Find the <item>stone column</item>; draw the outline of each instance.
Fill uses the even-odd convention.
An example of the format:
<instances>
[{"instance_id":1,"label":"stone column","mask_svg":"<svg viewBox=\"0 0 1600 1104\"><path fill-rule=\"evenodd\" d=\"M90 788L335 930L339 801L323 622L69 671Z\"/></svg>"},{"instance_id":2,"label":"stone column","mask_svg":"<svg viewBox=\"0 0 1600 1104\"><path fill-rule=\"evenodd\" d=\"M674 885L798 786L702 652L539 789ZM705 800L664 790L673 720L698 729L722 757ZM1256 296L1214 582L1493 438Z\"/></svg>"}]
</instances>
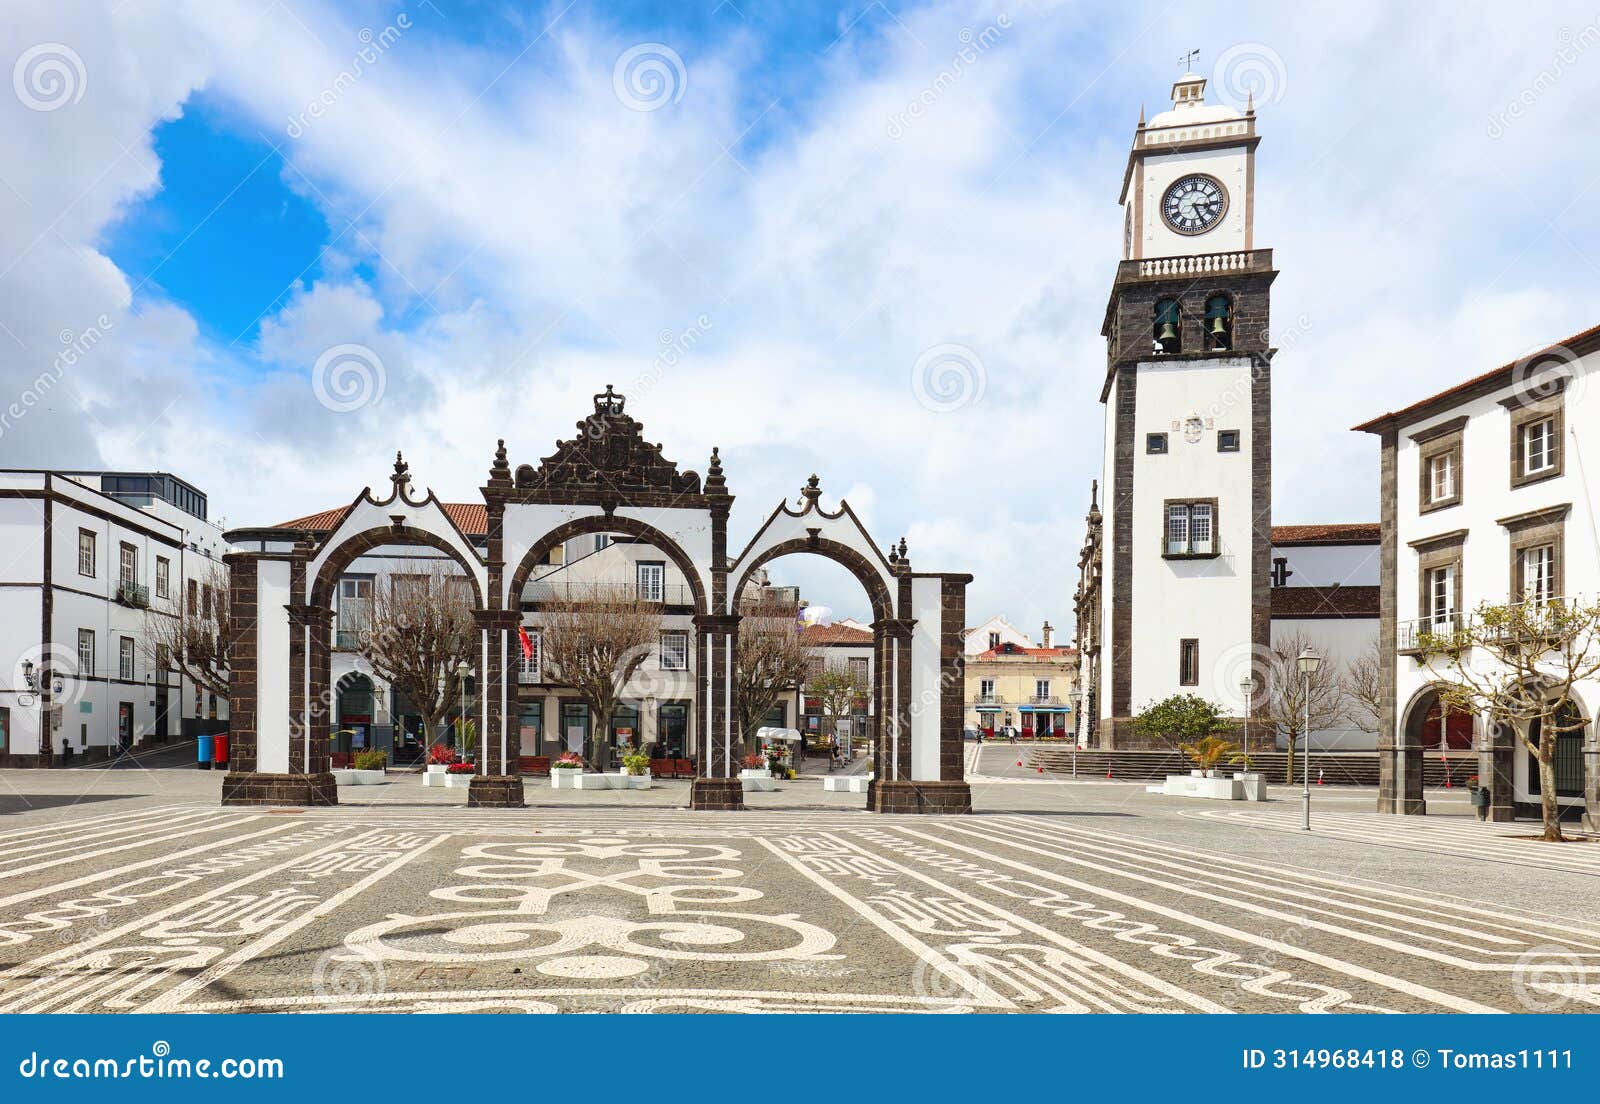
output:
<instances>
[{"instance_id":1,"label":"stone column","mask_svg":"<svg viewBox=\"0 0 1600 1104\"><path fill-rule=\"evenodd\" d=\"M336 786L328 767L326 706L319 721L312 706L327 697L329 611L307 606L294 593L301 564L293 554L231 553L223 557L230 570L230 619L236 635L230 646L230 770L222 779L222 805L312 806L338 804ZM262 771L261 735L265 727L277 742L269 748L268 771Z\"/></svg>"},{"instance_id":2,"label":"stone column","mask_svg":"<svg viewBox=\"0 0 1600 1104\"><path fill-rule=\"evenodd\" d=\"M1583 819L1584 829L1589 832L1600 832L1600 722L1591 722L1586 731L1586 738L1583 751L1584 761L1584 781L1585 813ZM1507 771L1509 776L1510 760L1507 756Z\"/></svg>"},{"instance_id":3,"label":"stone column","mask_svg":"<svg viewBox=\"0 0 1600 1104\"><path fill-rule=\"evenodd\" d=\"M1514 801L1514 757L1517 740L1514 732L1507 725L1490 722L1481 738L1478 760L1479 786L1489 790L1489 820L1495 822L1509 822L1515 820Z\"/></svg>"},{"instance_id":4,"label":"stone column","mask_svg":"<svg viewBox=\"0 0 1600 1104\"><path fill-rule=\"evenodd\" d=\"M724 615L696 615L694 622L699 638L698 652L704 665L696 671L697 715L706 719L698 775L691 785L691 808L711 810L743 810L743 787L737 775L741 767L735 742L737 723L731 697L732 687L729 677L735 654L739 617Z\"/></svg>"},{"instance_id":5,"label":"stone column","mask_svg":"<svg viewBox=\"0 0 1600 1104\"><path fill-rule=\"evenodd\" d=\"M512 653L520 619L519 611L480 609L473 612L480 631L480 656L483 676L480 682L481 705L479 710L481 725L477 751L478 771L469 784L468 807L524 807L524 792L520 769L520 730L515 722L516 700L515 658Z\"/></svg>"},{"instance_id":6,"label":"stone column","mask_svg":"<svg viewBox=\"0 0 1600 1104\"><path fill-rule=\"evenodd\" d=\"M880 730L876 776L869 789L867 809L882 813L967 813L971 811L971 789L964 780L961 762L962 690L961 672L964 666L960 637L964 607L964 593L951 617L948 592L941 592L941 623L930 626L919 641L915 621L909 618L884 619L873 626L882 641L887 664L883 695L888 710ZM917 662L935 664L940 672L941 694L939 778L914 778L911 742L911 687L914 656ZM957 580L953 585L964 589L964 582Z\"/></svg>"}]
</instances>

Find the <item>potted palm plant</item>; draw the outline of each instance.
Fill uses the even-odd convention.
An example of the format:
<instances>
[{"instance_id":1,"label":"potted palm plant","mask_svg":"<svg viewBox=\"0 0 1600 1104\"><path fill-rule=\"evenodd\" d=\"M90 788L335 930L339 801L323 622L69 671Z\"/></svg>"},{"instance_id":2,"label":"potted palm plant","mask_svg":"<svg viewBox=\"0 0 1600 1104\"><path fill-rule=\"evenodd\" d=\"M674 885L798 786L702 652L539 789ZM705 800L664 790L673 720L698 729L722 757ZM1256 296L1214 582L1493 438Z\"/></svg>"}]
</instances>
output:
<instances>
[{"instance_id":1,"label":"potted palm plant","mask_svg":"<svg viewBox=\"0 0 1600 1104\"><path fill-rule=\"evenodd\" d=\"M626 782L626 789L647 789L651 787L650 758L638 745L624 748L621 757L622 775Z\"/></svg>"},{"instance_id":2,"label":"potted palm plant","mask_svg":"<svg viewBox=\"0 0 1600 1104\"><path fill-rule=\"evenodd\" d=\"M369 749L357 753L354 758L353 769L349 772L353 777L354 785L372 785L384 783L386 774L387 753L380 749Z\"/></svg>"}]
</instances>

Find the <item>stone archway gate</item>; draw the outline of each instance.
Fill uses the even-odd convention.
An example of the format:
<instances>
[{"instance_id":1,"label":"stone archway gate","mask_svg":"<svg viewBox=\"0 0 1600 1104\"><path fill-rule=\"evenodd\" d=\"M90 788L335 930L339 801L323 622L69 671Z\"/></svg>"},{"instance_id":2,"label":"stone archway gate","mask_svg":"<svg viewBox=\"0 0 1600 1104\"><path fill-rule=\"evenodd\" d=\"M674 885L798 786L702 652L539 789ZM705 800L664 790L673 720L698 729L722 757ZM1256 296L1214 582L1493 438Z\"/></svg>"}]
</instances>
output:
<instances>
[{"instance_id":1,"label":"stone archway gate","mask_svg":"<svg viewBox=\"0 0 1600 1104\"><path fill-rule=\"evenodd\" d=\"M868 808L886 812L970 812L970 793L962 772L963 629L967 575L914 572L903 541L885 556L845 504L832 514L821 509L815 476L802 493L798 509L781 503L736 558L727 553L727 524L733 501L715 448L705 480L665 459L625 410L625 398L607 387L577 431L538 464L511 468L502 439L481 490L487 511L487 546L481 553L433 493L412 495L409 470L398 454L387 498L366 489L320 534L258 529L241 531L225 561L230 568L232 752L222 791L223 804L317 805L338 803L329 756L333 599L339 576L358 556L386 547L428 545L457 563L473 584L477 638L479 767L468 792L471 807L514 807L523 805L515 674L523 586L551 548L585 533L627 533L649 542L681 570L694 597L696 721L700 751L690 805L705 809L742 808L732 673L739 625L739 593L758 567L784 554L811 553L838 561L863 583L874 608L877 777L869 793Z\"/></svg>"}]
</instances>

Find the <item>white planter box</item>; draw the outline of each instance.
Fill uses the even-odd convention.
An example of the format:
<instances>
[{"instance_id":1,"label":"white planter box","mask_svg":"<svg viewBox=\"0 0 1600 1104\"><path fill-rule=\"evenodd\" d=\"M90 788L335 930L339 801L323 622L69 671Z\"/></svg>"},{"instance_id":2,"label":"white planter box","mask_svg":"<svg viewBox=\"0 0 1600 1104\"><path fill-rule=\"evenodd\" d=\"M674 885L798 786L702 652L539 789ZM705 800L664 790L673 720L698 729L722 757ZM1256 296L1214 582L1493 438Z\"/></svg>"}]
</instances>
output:
<instances>
[{"instance_id":1,"label":"white planter box","mask_svg":"<svg viewBox=\"0 0 1600 1104\"><path fill-rule=\"evenodd\" d=\"M1243 792L1242 800L1251 801L1266 801L1266 787L1263 775L1258 773L1236 772L1233 779L1240 784Z\"/></svg>"},{"instance_id":2,"label":"white planter box","mask_svg":"<svg viewBox=\"0 0 1600 1104\"><path fill-rule=\"evenodd\" d=\"M585 773L580 769L564 768L560 769L552 767L550 774L551 789L574 789L579 788L578 781Z\"/></svg>"},{"instance_id":3,"label":"white planter box","mask_svg":"<svg viewBox=\"0 0 1600 1104\"><path fill-rule=\"evenodd\" d=\"M352 769L344 768L335 768L330 771L337 785L352 785L356 784L355 776L356 772Z\"/></svg>"},{"instance_id":4,"label":"white planter box","mask_svg":"<svg viewBox=\"0 0 1600 1104\"><path fill-rule=\"evenodd\" d=\"M448 764L427 764L425 773L442 775L446 773L448 769Z\"/></svg>"},{"instance_id":5,"label":"white planter box","mask_svg":"<svg viewBox=\"0 0 1600 1104\"><path fill-rule=\"evenodd\" d=\"M625 776L572 771L575 776L571 784L572 788L583 790L597 790L617 788L625 788L618 784Z\"/></svg>"},{"instance_id":6,"label":"white planter box","mask_svg":"<svg viewBox=\"0 0 1600 1104\"><path fill-rule=\"evenodd\" d=\"M475 775L473 774L462 773L460 774L445 774L445 784L446 788L466 788L470 787L471 782Z\"/></svg>"},{"instance_id":7,"label":"white planter box","mask_svg":"<svg viewBox=\"0 0 1600 1104\"><path fill-rule=\"evenodd\" d=\"M444 787L446 784L447 775L441 771L436 773L430 768L422 777L422 782L425 787Z\"/></svg>"},{"instance_id":8,"label":"white planter box","mask_svg":"<svg viewBox=\"0 0 1600 1104\"><path fill-rule=\"evenodd\" d=\"M835 775L825 776L822 780L822 789L826 792L866 793L873 776L869 774L857 774L855 775Z\"/></svg>"},{"instance_id":9,"label":"white planter box","mask_svg":"<svg viewBox=\"0 0 1600 1104\"><path fill-rule=\"evenodd\" d=\"M357 785L375 785L384 783L386 779L386 773L383 769L371 770L363 770L357 769L349 772L353 777L353 783Z\"/></svg>"},{"instance_id":10,"label":"white planter box","mask_svg":"<svg viewBox=\"0 0 1600 1104\"><path fill-rule=\"evenodd\" d=\"M633 775L623 774L615 776L622 781L618 788L634 789L652 789L652 776L648 770L642 775Z\"/></svg>"},{"instance_id":11,"label":"white planter box","mask_svg":"<svg viewBox=\"0 0 1600 1104\"><path fill-rule=\"evenodd\" d=\"M772 775L769 769L763 768L756 769L741 769L739 776L745 791L775 791L777 787L777 780Z\"/></svg>"},{"instance_id":12,"label":"white planter box","mask_svg":"<svg viewBox=\"0 0 1600 1104\"><path fill-rule=\"evenodd\" d=\"M1192 771L1190 775L1168 775L1161 790L1164 795L1224 800L1242 800L1244 796L1243 783L1237 779L1228 778L1204 777Z\"/></svg>"}]
</instances>

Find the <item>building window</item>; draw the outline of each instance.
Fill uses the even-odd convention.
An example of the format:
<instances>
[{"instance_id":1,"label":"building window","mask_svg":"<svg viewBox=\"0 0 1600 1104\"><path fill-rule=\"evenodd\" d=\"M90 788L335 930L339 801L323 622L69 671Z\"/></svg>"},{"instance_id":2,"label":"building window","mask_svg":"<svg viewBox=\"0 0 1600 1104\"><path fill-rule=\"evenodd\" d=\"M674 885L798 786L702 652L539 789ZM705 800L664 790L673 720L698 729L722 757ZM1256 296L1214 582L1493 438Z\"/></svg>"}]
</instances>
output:
<instances>
[{"instance_id":1,"label":"building window","mask_svg":"<svg viewBox=\"0 0 1600 1104\"><path fill-rule=\"evenodd\" d=\"M869 660L865 657L850 657L848 661L849 672L856 681L865 684L869 677Z\"/></svg>"},{"instance_id":2,"label":"building window","mask_svg":"<svg viewBox=\"0 0 1600 1104\"><path fill-rule=\"evenodd\" d=\"M355 648L359 642L360 636L370 630L371 624L373 589L373 578L365 576L346 576L339 579L339 597L337 613L337 629L336 646L342 648Z\"/></svg>"},{"instance_id":3,"label":"building window","mask_svg":"<svg viewBox=\"0 0 1600 1104\"><path fill-rule=\"evenodd\" d=\"M1218 543L1216 533L1216 508L1214 500L1182 502L1166 502L1166 525L1164 543L1164 555L1169 558L1208 557L1217 555Z\"/></svg>"},{"instance_id":4,"label":"building window","mask_svg":"<svg viewBox=\"0 0 1600 1104\"><path fill-rule=\"evenodd\" d=\"M1533 476L1553 471L1556 466L1557 440L1555 434L1555 420L1552 416L1524 423L1520 428L1522 476Z\"/></svg>"},{"instance_id":5,"label":"building window","mask_svg":"<svg viewBox=\"0 0 1600 1104\"><path fill-rule=\"evenodd\" d=\"M1516 597L1522 602L1545 603L1556 597L1555 590L1555 547L1552 543L1522 549L1519 553L1520 565L1520 592Z\"/></svg>"},{"instance_id":6,"label":"building window","mask_svg":"<svg viewBox=\"0 0 1600 1104\"><path fill-rule=\"evenodd\" d=\"M1048 679L1036 679L1034 696L1037 701L1042 702L1047 701L1051 696L1051 681Z\"/></svg>"},{"instance_id":7,"label":"building window","mask_svg":"<svg viewBox=\"0 0 1600 1104\"><path fill-rule=\"evenodd\" d=\"M137 585L137 550L134 545L125 542L119 544L119 585L130 587Z\"/></svg>"},{"instance_id":8,"label":"building window","mask_svg":"<svg viewBox=\"0 0 1600 1104\"><path fill-rule=\"evenodd\" d=\"M519 672L526 680L536 682L542 681L542 634L539 630L526 629L530 654L519 653Z\"/></svg>"},{"instance_id":9,"label":"building window","mask_svg":"<svg viewBox=\"0 0 1600 1104\"><path fill-rule=\"evenodd\" d=\"M78 573L83 576L94 577L96 573L96 534L90 530L80 529L78 544Z\"/></svg>"},{"instance_id":10,"label":"building window","mask_svg":"<svg viewBox=\"0 0 1600 1104\"><path fill-rule=\"evenodd\" d=\"M1180 643L1179 686L1199 686L1199 652L1197 639L1182 639Z\"/></svg>"},{"instance_id":11,"label":"building window","mask_svg":"<svg viewBox=\"0 0 1600 1104\"><path fill-rule=\"evenodd\" d=\"M982 700L991 701L995 698L995 680L991 678L986 679L981 679L979 685L979 695Z\"/></svg>"},{"instance_id":12,"label":"building window","mask_svg":"<svg viewBox=\"0 0 1600 1104\"><path fill-rule=\"evenodd\" d=\"M1463 416L1413 435L1411 440L1419 446L1419 511L1425 513L1461 504L1463 494L1463 431L1467 418Z\"/></svg>"},{"instance_id":13,"label":"building window","mask_svg":"<svg viewBox=\"0 0 1600 1104\"><path fill-rule=\"evenodd\" d=\"M988 635L988 646L989 650L997 649L1000 645L1000 633L996 631L991 631Z\"/></svg>"},{"instance_id":14,"label":"building window","mask_svg":"<svg viewBox=\"0 0 1600 1104\"><path fill-rule=\"evenodd\" d=\"M1168 438L1166 433L1149 433L1146 437L1146 448L1147 454L1166 454L1168 450Z\"/></svg>"},{"instance_id":15,"label":"building window","mask_svg":"<svg viewBox=\"0 0 1600 1104\"><path fill-rule=\"evenodd\" d=\"M165 557L157 556L155 562L155 589L157 597L165 599L170 597L170 561Z\"/></svg>"},{"instance_id":16,"label":"building window","mask_svg":"<svg viewBox=\"0 0 1600 1104\"><path fill-rule=\"evenodd\" d=\"M637 564L637 595L642 600L652 602L661 602L664 598L664 564L659 563L641 562Z\"/></svg>"},{"instance_id":17,"label":"building window","mask_svg":"<svg viewBox=\"0 0 1600 1104\"><path fill-rule=\"evenodd\" d=\"M91 678L95 672L95 635L92 630L78 629L78 675Z\"/></svg>"},{"instance_id":18,"label":"building window","mask_svg":"<svg viewBox=\"0 0 1600 1104\"><path fill-rule=\"evenodd\" d=\"M1219 452L1240 452L1241 435L1239 430L1220 430L1217 435L1217 448Z\"/></svg>"},{"instance_id":19,"label":"building window","mask_svg":"<svg viewBox=\"0 0 1600 1104\"><path fill-rule=\"evenodd\" d=\"M660 665L662 670L688 670L688 634L684 632L665 632L661 634L660 653Z\"/></svg>"},{"instance_id":20,"label":"building window","mask_svg":"<svg viewBox=\"0 0 1600 1104\"><path fill-rule=\"evenodd\" d=\"M1424 573L1423 604L1423 616L1430 624L1434 632L1452 631L1456 608L1456 591L1458 564L1452 563L1426 569Z\"/></svg>"},{"instance_id":21,"label":"building window","mask_svg":"<svg viewBox=\"0 0 1600 1104\"><path fill-rule=\"evenodd\" d=\"M1429 504L1434 505L1444 504L1457 497L1456 471L1456 453L1452 451L1441 453L1430 458L1427 465L1427 477Z\"/></svg>"},{"instance_id":22,"label":"building window","mask_svg":"<svg viewBox=\"0 0 1600 1104\"><path fill-rule=\"evenodd\" d=\"M198 617L198 597L199 585L196 579L187 580L186 607L189 617Z\"/></svg>"},{"instance_id":23,"label":"building window","mask_svg":"<svg viewBox=\"0 0 1600 1104\"><path fill-rule=\"evenodd\" d=\"M135 643L132 637L123 636L119 640L118 669L118 678L127 681L132 681L136 678L135 667Z\"/></svg>"}]
</instances>

